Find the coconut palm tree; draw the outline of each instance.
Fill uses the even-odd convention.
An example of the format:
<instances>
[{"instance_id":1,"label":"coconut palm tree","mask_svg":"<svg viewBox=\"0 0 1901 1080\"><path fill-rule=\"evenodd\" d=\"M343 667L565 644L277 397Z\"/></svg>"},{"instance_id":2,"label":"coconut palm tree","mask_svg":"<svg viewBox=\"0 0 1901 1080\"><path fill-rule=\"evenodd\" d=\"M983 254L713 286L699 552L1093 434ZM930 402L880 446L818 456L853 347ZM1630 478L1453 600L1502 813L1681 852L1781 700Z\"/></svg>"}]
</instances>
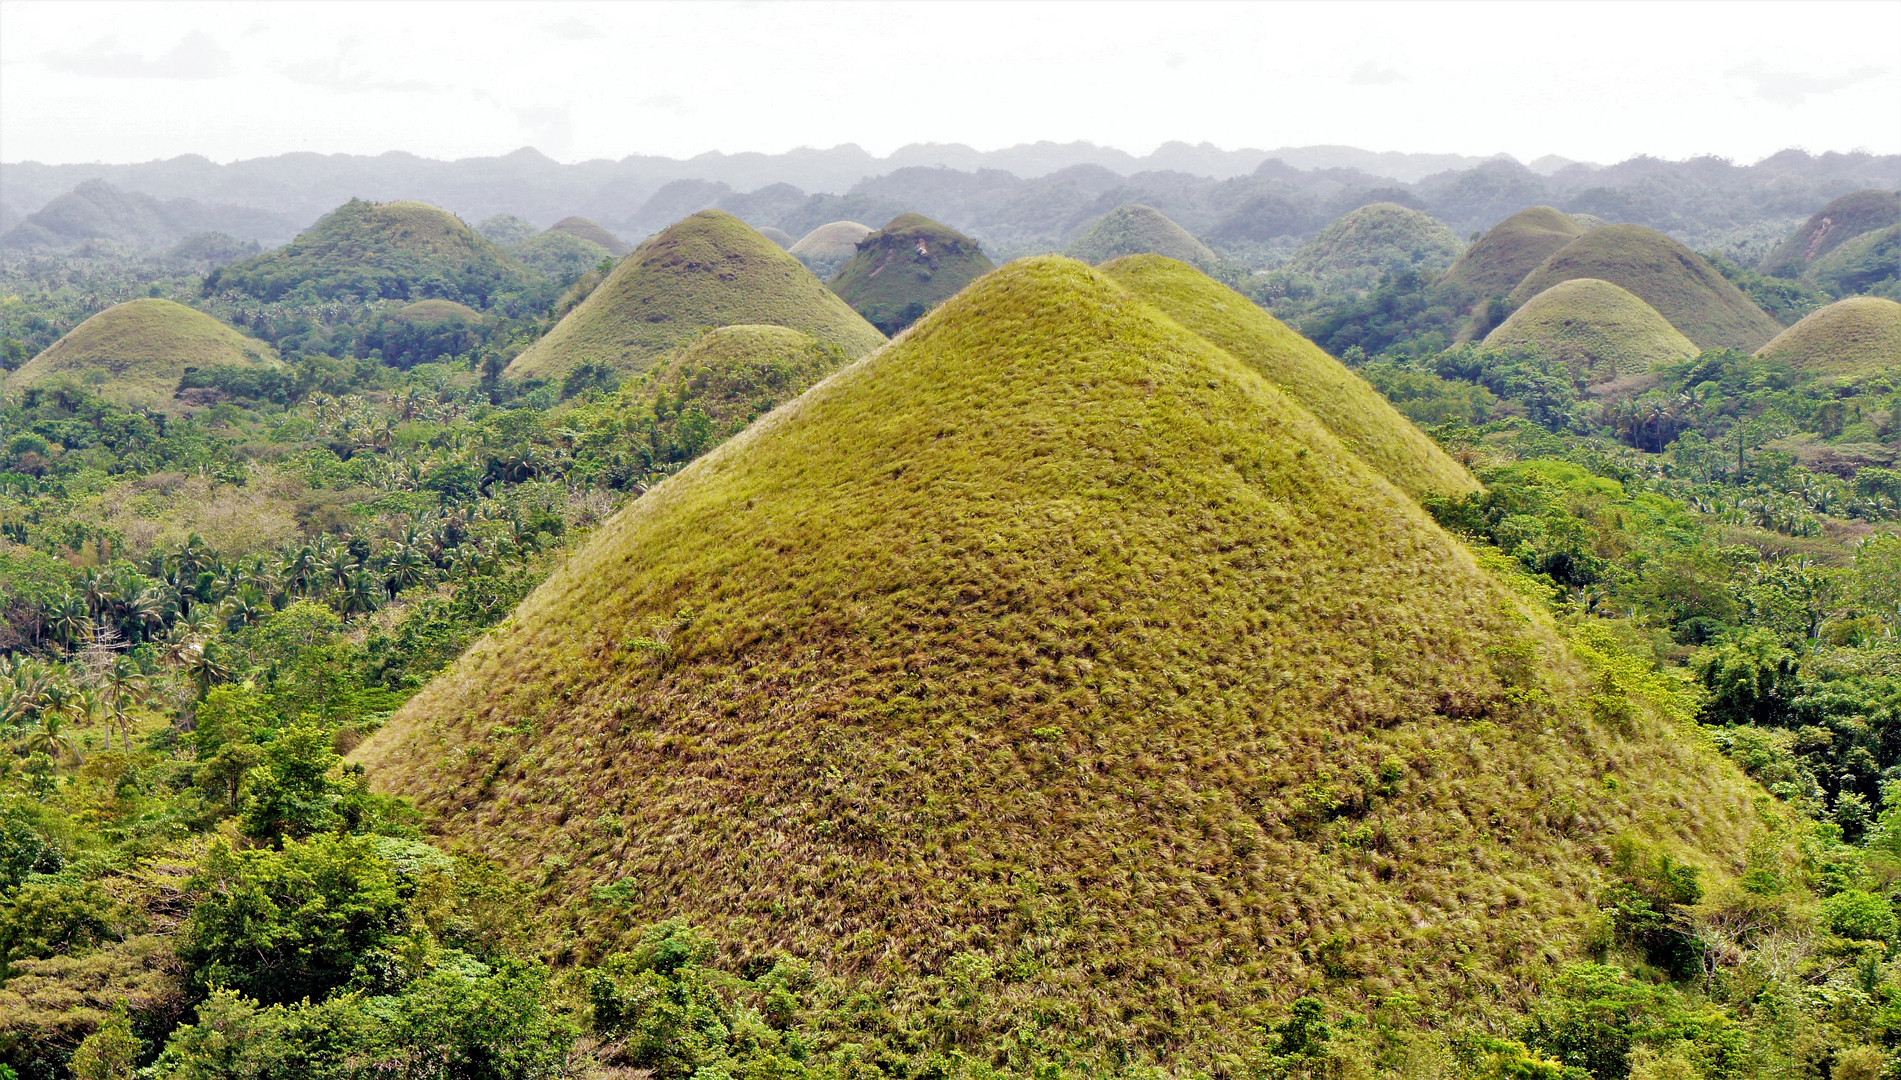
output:
<instances>
[{"instance_id":1,"label":"coconut palm tree","mask_svg":"<svg viewBox=\"0 0 1901 1080\"><path fill-rule=\"evenodd\" d=\"M23 741L23 748L26 753L42 752L57 761L68 754L78 763L83 763L83 756L73 735L68 731L69 717L59 712L42 711L38 716L36 726L29 731Z\"/></svg>"}]
</instances>

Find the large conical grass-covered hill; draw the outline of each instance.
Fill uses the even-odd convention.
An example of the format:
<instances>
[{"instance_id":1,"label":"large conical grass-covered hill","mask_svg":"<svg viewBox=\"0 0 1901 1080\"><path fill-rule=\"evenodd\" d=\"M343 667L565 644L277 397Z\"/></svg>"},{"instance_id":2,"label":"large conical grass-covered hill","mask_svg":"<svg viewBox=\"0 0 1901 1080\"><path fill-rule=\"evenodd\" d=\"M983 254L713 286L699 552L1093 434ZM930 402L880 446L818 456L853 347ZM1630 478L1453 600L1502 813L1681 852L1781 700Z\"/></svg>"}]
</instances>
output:
<instances>
[{"instance_id":1,"label":"large conical grass-covered hill","mask_svg":"<svg viewBox=\"0 0 1901 1080\"><path fill-rule=\"evenodd\" d=\"M1447 269L1463 252L1463 244L1446 226L1426 214L1395 203L1383 202L1360 207L1335 221L1293 255L1287 268L1361 288L1376 284L1380 277L1395 271L1416 270L1433 277Z\"/></svg>"},{"instance_id":2,"label":"large conical grass-covered hill","mask_svg":"<svg viewBox=\"0 0 1901 1080\"><path fill-rule=\"evenodd\" d=\"M1753 352L1782 329L1779 325L1706 261L1669 236L1644 226L1621 224L1589 230L1546 259L1516 287L1508 299L1515 308L1563 281L1593 277L1626 289L1654 309L1701 349L1729 348Z\"/></svg>"},{"instance_id":3,"label":"large conical grass-covered hill","mask_svg":"<svg viewBox=\"0 0 1901 1080\"><path fill-rule=\"evenodd\" d=\"M1563 281L1532 298L1486 337L1484 345L1494 348L1523 347L1547 358L1564 362L1577 377L1594 383L1649 371L1655 365L1693 358L1701 350L1650 306L1623 288L1591 277Z\"/></svg>"},{"instance_id":4,"label":"large conical grass-covered hill","mask_svg":"<svg viewBox=\"0 0 1901 1080\"><path fill-rule=\"evenodd\" d=\"M1901 224L1901 192L1870 190L1852 191L1833 200L1813 215L1793 234L1766 257L1760 267L1764 273L1789 278L1803 277L1815 262L1848 241L1865 234Z\"/></svg>"},{"instance_id":5,"label":"large conical grass-covered hill","mask_svg":"<svg viewBox=\"0 0 1901 1080\"><path fill-rule=\"evenodd\" d=\"M854 221L835 221L817 227L791 245L789 250L817 276L824 280L829 280L855 255L857 243L874 231L871 227Z\"/></svg>"},{"instance_id":6,"label":"large conical grass-covered hill","mask_svg":"<svg viewBox=\"0 0 1901 1080\"><path fill-rule=\"evenodd\" d=\"M1716 888L1762 829L1757 790L1702 742L1580 668L1552 628L1476 566L1467 551L1266 378L1079 262L1041 257L1012 263L946 303L897 341L830 377L632 504L356 753L376 786L419 799L446 840L495 856L540 893L552 930L582 958L624 947L642 925L681 916L725 944L725 962L802 955L842 981L887 992L865 1023L913 1030L953 1009L971 1046L1029 1032L1080 1067L1133 1063L1202 1071L1262 1042L1265 1022L1299 993L1318 992L1357 1007L1409 992L1428 1017L1482 995L1487 1011L1523 1001L1550 966L1587 948L1613 840L1689 860Z\"/></svg>"},{"instance_id":7,"label":"large conical grass-covered hill","mask_svg":"<svg viewBox=\"0 0 1901 1080\"><path fill-rule=\"evenodd\" d=\"M579 216L569 216L551 226L548 231L564 233L600 246L612 257L619 258L629 254L632 250L627 243L591 219Z\"/></svg>"},{"instance_id":8,"label":"large conical grass-covered hill","mask_svg":"<svg viewBox=\"0 0 1901 1080\"><path fill-rule=\"evenodd\" d=\"M1537 206L1518 212L1489 230L1457 259L1446 272L1442 281L1462 287L1481 297L1507 295L1548 257L1587 231L1586 227L1561 211L1547 206Z\"/></svg>"},{"instance_id":9,"label":"large conical grass-covered hill","mask_svg":"<svg viewBox=\"0 0 1901 1080\"><path fill-rule=\"evenodd\" d=\"M1480 485L1468 472L1354 372L1245 297L1180 262L1151 254L1121 258L1102 267L1105 274L1185 327L1254 368L1307 409L1353 452L1411 496L1458 495L1479 490Z\"/></svg>"},{"instance_id":10,"label":"large conical grass-covered hill","mask_svg":"<svg viewBox=\"0 0 1901 1080\"><path fill-rule=\"evenodd\" d=\"M5 382L9 393L66 378L108 400L166 410L172 408L178 385L189 368L279 366L278 357L268 344L248 337L207 314L169 300L147 298L121 303L90 317L10 375Z\"/></svg>"},{"instance_id":11,"label":"large conical grass-covered hill","mask_svg":"<svg viewBox=\"0 0 1901 1080\"><path fill-rule=\"evenodd\" d=\"M831 281L829 287L885 335L895 334L996 266L973 239L919 214L907 212L858 242L855 253Z\"/></svg>"},{"instance_id":12,"label":"large conical grass-covered hill","mask_svg":"<svg viewBox=\"0 0 1901 1080\"><path fill-rule=\"evenodd\" d=\"M842 348L782 326L741 325L713 329L622 392L622 404L650 411L661 420L698 414L706 424L688 424L707 447L724 441L776 406L795 397L850 360Z\"/></svg>"},{"instance_id":13,"label":"large conical grass-covered hill","mask_svg":"<svg viewBox=\"0 0 1901 1080\"><path fill-rule=\"evenodd\" d=\"M1809 315L1778 335L1760 350L1761 358L1784 361L1804 373L1842 377L1856 377L1885 373L1901 374L1901 303L1879 297L1852 297L1829 305Z\"/></svg>"},{"instance_id":14,"label":"large conical grass-covered hill","mask_svg":"<svg viewBox=\"0 0 1901 1080\"><path fill-rule=\"evenodd\" d=\"M531 286L535 272L447 211L419 202L375 203L354 199L330 213L284 247L224 267L207 276L206 293L231 290L271 301L295 295L315 299L333 299L347 296L368 299L448 299L480 308Z\"/></svg>"},{"instance_id":15,"label":"large conical grass-covered hill","mask_svg":"<svg viewBox=\"0 0 1901 1080\"><path fill-rule=\"evenodd\" d=\"M707 328L749 324L783 325L835 344L854 357L881 345L884 337L821 283L797 260L737 218L713 209L688 217L640 244L587 298L507 367L511 378L560 378L582 363L593 362L631 373L641 372L672 351L693 341Z\"/></svg>"},{"instance_id":16,"label":"large conical grass-covered hill","mask_svg":"<svg viewBox=\"0 0 1901 1080\"><path fill-rule=\"evenodd\" d=\"M1132 204L1116 208L1095 223L1067 250L1070 256L1096 265L1130 255L1155 254L1186 263L1205 271L1214 267L1220 260L1212 249L1159 211L1147 206Z\"/></svg>"}]
</instances>

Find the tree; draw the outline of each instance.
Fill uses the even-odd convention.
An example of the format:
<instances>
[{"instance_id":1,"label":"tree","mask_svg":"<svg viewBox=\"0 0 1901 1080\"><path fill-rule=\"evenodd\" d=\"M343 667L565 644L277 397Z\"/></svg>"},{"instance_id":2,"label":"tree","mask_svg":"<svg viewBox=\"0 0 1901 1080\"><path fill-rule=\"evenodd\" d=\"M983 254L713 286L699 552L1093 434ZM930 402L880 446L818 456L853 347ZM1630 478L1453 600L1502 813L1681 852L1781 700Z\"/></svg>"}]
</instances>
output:
<instances>
[{"instance_id":1,"label":"tree","mask_svg":"<svg viewBox=\"0 0 1901 1080\"><path fill-rule=\"evenodd\" d=\"M97 1030L80 1043L73 1055L70 1067L75 1080L134 1080L138 1060L143 1051L143 1044L134 1033L124 1009L120 1008L101 1024Z\"/></svg>"},{"instance_id":2,"label":"tree","mask_svg":"<svg viewBox=\"0 0 1901 1080\"><path fill-rule=\"evenodd\" d=\"M244 833L256 840L282 843L285 838L302 838L333 829L338 822L337 805L345 790L330 774L343 760L332 750L332 741L320 728L302 723L284 731L262 749L263 762L251 770L244 780L244 803L241 820Z\"/></svg>"},{"instance_id":3,"label":"tree","mask_svg":"<svg viewBox=\"0 0 1901 1080\"><path fill-rule=\"evenodd\" d=\"M1789 702L1797 693L1797 658L1769 631L1758 628L1705 653L1696 663L1696 674L1710 696L1705 708L1706 716L1714 722L1732 724L1779 724L1786 718Z\"/></svg>"}]
</instances>

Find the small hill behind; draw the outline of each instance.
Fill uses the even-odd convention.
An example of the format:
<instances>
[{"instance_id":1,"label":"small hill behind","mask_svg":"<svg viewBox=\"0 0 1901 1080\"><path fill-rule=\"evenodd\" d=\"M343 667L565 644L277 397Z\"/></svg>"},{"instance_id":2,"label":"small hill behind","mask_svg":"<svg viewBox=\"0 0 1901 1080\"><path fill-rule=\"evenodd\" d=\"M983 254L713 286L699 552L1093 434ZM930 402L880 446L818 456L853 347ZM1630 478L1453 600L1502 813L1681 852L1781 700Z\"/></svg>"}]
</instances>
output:
<instances>
[{"instance_id":1,"label":"small hill behind","mask_svg":"<svg viewBox=\"0 0 1901 1080\"><path fill-rule=\"evenodd\" d=\"M1151 254L1118 259L1101 267L1105 274L1179 323L1248 364L1312 412L1339 439L1376 470L1414 498L1475 492L1481 487L1468 471L1395 409L1380 393L1340 362L1245 297L1183 263Z\"/></svg>"},{"instance_id":2,"label":"small hill behind","mask_svg":"<svg viewBox=\"0 0 1901 1080\"><path fill-rule=\"evenodd\" d=\"M1212 249L1159 211L1147 206L1132 204L1119 207L1100 219L1068 249L1070 256L1092 264L1100 264L1129 255L1153 254L1176 260L1206 271L1214 268L1220 259Z\"/></svg>"},{"instance_id":3,"label":"small hill behind","mask_svg":"<svg viewBox=\"0 0 1901 1080\"><path fill-rule=\"evenodd\" d=\"M795 242L793 237L782 229L772 226L763 226L758 231L764 236L783 249L790 249Z\"/></svg>"},{"instance_id":4,"label":"small hill behind","mask_svg":"<svg viewBox=\"0 0 1901 1080\"><path fill-rule=\"evenodd\" d=\"M1803 278L1816 261L1850 240L1865 234L1901 224L1901 192L1868 189L1849 193L1834 199L1813 215L1793 234L1766 257L1761 266L1763 273L1788 278Z\"/></svg>"},{"instance_id":5,"label":"small hill behind","mask_svg":"<svg viewBox=\"0 0 1901 1080\"><path fill-rule=\"evenodd\" d=\"M1901 374L1901 303L1879 297L1852 297L1829 305L1805 317L1764 346L1758 355L1765 358L1784 361L1801 371L1819 375L1855 377L1885 373Z\"/></svg>"},{"instance_id":6,"label":"small hill behind","mask_svg":"<svg viewBox=\"0 0 1901 1080\"><path fill-rule=\"evenodd\" d=\"M1532 298L1486 337L1484 345L1495 348L1523 347L1547 358L1563 361L1577 377L1593 384L1649 371L1652 366L1694 357L1701 351L1659 313L1627 290L1600 279L1578 278L1562 282Z\"/></svg>"},{"instance_id":7,"label":"small hill behind","mask_svg":"<svg viewBox=\"0 0 1901 1080\"><path fill-rule=\"evenodd\" d=\"M1514 289L1508 300L1516 308L1563 281L1591 277L1616 285L1647 303L1700 349L1729 348L1752 352L1778 333L1781 326L1706 261L1669 236L1641 225L1619 224L1589 230L1547 258Z\"/></svg>"},{"instance_id":8,"label":"small hill behind","mask_svg":"<svg viewBox=\"0 0 1901 1080\"><path fill-rule=\"evenodd\" d=\"M1811 264L1807 273L1814 282L1839 294L1870 294L1901 300L1901 224L1863 234L1846 241Z\"/></svg>"},{"instance_id":9,"label":"small hill behind","mask_svg":"<svg viewBox=\"0 0 1901 1080\"><path fill-rule=\"evenodd\" d=\"M838 345L855 358L883 343L883 336L830 291L794 258L740 220L719 210L699 211L643 242L579 305L510 364L506 373L513 378L561 378L581 363L600 363L630 374L644 371L670 352L695 340L708 328L747 324L782 325Z\"/></svg>"},{"instance_id":10,"label":"small hill behind","mask_svg":"<svg viewBox=\"0 0 1901 1080\"><path fill-rule=\"evenodd\" d=\"M884 334L894 335L995 267L975 240L922 215L908 212L860 241L853 256L830 282L830 288Z\"/></svg>"},{"instance_id":11,"label":"small hill behind","mask_svg":"<svg viewBox=\"0 0 1901 1080\"><path fill-rule=\"evenodd\" d=\"M790 246L789 251L822 280L829 280L856 254L856 244L874 231L871 227L852 221L834 221L815 228Z\"/></svg>"},{"instance_id":12,"label":"small hill behind","mask_svg":"<svg viewBox=\"0 0 1901 1080\"><path fill-rule=\"evenodd\" d=\"M420 202L375 203L354 199L329 214L284 247L222 268L207 276L205 291L233 290L266 300L278 300L294 294L315 299L357 298L415 300L440 297L483 309L502 297L526 289L536 277L527 266L448 212Z\"/></svg>"},{"instance_id":13,"label":"small hill behind","mask_svg":"<svg viewBox=\"0 0 1901 1080\"><path fill-rule=\"evenodd\" d=\"M1294 254L1287 267L1342 286L1367 289L1388 273L1414 269L1433 277L1448 268L1462 254L1463 244L1446 226L1424 213L1392 202L1379 202L1358 208L1334 222Z\"/></svg>"},{"instance_id":14,"label":"small hill behind","mask_svg":"<svg viewBox=\"0 0 1901 1080\"><path fill-rule=\"evenodd\" d=\"M624 241L594 221L580 216L570 216L555 223L548 231L564 233L599 246L614 258L620 258L631 252L632 248Z\"/></svg>"},{"instance_id":15,"label":"small hill behind","mask_svg":"<svg viewBox=\"0 0 1901 1080\"><path fill-rule=\"evenodd\" d=\"M9 393L65 378L108 400L166 410L172 408L177 387L189 368L202 370L220 367L279 367L278 357L268 344L248 337L207 314L169 300L147 298L122 303L92 316L6 378Z\"/></svg>"},{"instance_id":16,"label":"small hill behind","mask_svg":"<svg viewBox=\"0 0 1901 1080\"><path fill-rule=\"evenodd\" d=\"M516 258L549 280L566 286L614 256L600 244L572 233L550 228L511 246L510 251Z\"/></svg>"},{"instance_id":17,"label":"small hill behind","mask_svg":"<svg viewBox=\"0 0 1901 1080\"><path fill-rule=\"evenodd\" d=\"M1547 258L1587 231L1586 227L1561 211L1547 206L1538 206L1521 211L1490 229L1448 269L1442 281L1460 286L1482 297L1507 295Z\"/></svg>"}]
</instances>

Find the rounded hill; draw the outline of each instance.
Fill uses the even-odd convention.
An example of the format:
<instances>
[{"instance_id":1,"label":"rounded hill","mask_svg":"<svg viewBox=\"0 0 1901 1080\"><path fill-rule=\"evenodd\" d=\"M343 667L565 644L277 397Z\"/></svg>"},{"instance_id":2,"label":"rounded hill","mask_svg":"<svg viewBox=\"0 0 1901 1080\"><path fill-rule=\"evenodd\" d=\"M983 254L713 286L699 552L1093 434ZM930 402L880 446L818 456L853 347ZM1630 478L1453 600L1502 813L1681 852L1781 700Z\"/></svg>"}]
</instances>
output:
<instances>
[{"instance_id":1,"label":"rounded hill","mask_svg":"<svg viewBox=\"0 0 1901 1080\"><path fill-rule=\"evenodd\" d=\"M1640 298L1701 349L1728 348L1753 351L1780 331L1779 325L1700 256L1667 235L1643 226L1620 223L1589 230L1547 258L1514 289L1508 300L1517 307L1565 280L1594 278L1614 284Z\"/></svg>"},{"instance_id":2,"label":"rounded hill","mask_svg":"<svg viewBox=\"0 0 1901 1080\"><path fill-rule=\"evenodd\" d=\"M506 373L513 378L560 378L582 363L598 363L629 373L644 371L672 350L692 342L707 328L746 324L784 325L838 345L854 357L881 345L883 336L830 291L796 260L736 217L713 209L690 216L642 243L579 305L510 364Z\"/></svg>"},{"instance_id":3,"label":"rounded hill","mask_svg":"<svg viewBox=\"0 0 1901 1080\"><path fill-rule=\"evenodd\" d=\"M1097 265L1129 255L1152 254L1180 261L1206 271L1220 261L1212 249L1159 211L1147 206L1132 204L1117 208L1100 219L1068 249L1069 256Z\"/></svg>"},{"instance_id":4,"label":"rounded hill","mask_svg":"<svg viewBox=\"0 0 1901 1080\"><path fill-rule=\"evenodd\" d=\"M1461 254L1464 246L1449 228L1425 213L1390 202L1379 202L1358 208L1332 223L1293 255L1286 267L1354 287L1369 287L1389 273L1414 269L1433 277L1450 266Z\"/></svg>"},{"instance_id":5,"label":"rounded hill","mask_svg":"<svg viewBox=\"0 0 1901 1080\"><path fill-rule=\"evenodd\" d=\"M1485 346L1493 348L1524 347L1546 358L1563 361L1578 378L1594 383L1649 371L1652 366L1695 357L1701 350L1652 307L1622 287L1595 278L1578 278L1564 281L1530 299L1484 339Z\"/></svg>"},{"instance_id":6,"label":"rounded hill","mask_svg":"<svg viewBox=\"0 0 1901 1080\"><path fill-rule=\"evenodd\" d=\"M1801 371L1815 374L1855 377L1884 373L1901 374L1901 303L1878 297L1853 297L1833 303L1807 316L1766 344L1758 355L1767 359L1784 361Z\"/></svg>"},{"instance_id":7,"label":"rounded hill","mask_svg":"<svg viewBox=\"0 0 1901 1080\"><path fill-rule=\"evenodd\" d=\"M854 254L831 281L829 287L881 332L894 336L976 279L996 268L974 240L922 215L907 212L858 242Z\"/></svg>"},{"instance_id":8,"label":"rounded hill","mask_svg":"<svg viewBox=\"0 0 1901 1080\"><path fill-rule=\"evenodd\" d=\"M835 221L817 227L790 246L789 250L817 276L829 281L856 253L856 244L874 231L871 227L852 221Z\"/></svg>"},{"instance_id":9,"label":"rounded hill","mask_svg":"<svg viewBox=\"0 0 1901 1080\"><path fill-rule=\"evenodd\" d=\"M652 369L640 383L629 389L629 396L643 407L682 415L696 411L711 422L710 442L723 441L778 405L793 398L849 361L843 349L787 327L767 325L740 325L712 329L665 364Z\"/></svg>"},{"instance_id":10,"label":"rounded hill","mask_svg":"<svg viewBox=\"0 0 1901 1080\"><path fill-rule=\"evenodd\" d=\"M224 367L277 367L280 361L269 345L244 335L207 314L169 300L147 298L114 305L83 322L6 378L9 392L66 378L111 401L163 409L170 407L179 384L188 370Z\"/></svg>"},{"instance_id":11,"label":"rounded hill","mask_svg":"<svg viewBox=\"0 0 1901 1080\"><path fill-rule=\"evenodd\" d=\"M1901 300L1901 224L1868 232L1846 241L1810 265L1808 275L1814 282L1839 294L1871 294Z\"/></svg>"},{"instance_id":12,"label":"rounded hill","mask_svg":"<svg viewBox=\"0 0 1901 1080\"><path fill-rule=\"evenodd\" d=\"M1468 551L1260 374L1079 262L1046 257L1013 262L938 308L901 339L837 373L658 486L604 526L492 633L410 701L354 755L381 790L416 797L448 842L482 850L531 883L560 937L591 955L628 947L639 926L678 916L706 929L733 964L784 954L817 958L843 986L890 987L900 1028L976 995L965 1036L976 1046L1025 1030L1078 1067L1108 1070L1129 1046L1189 1073L1255 1046L1273 1010L1298 994L1460 996L1477 984L1513 1003L1551 961L1581 956L1598 915L1607 843L1657 844L1720 881L1764 827L1753 806L1761 794L1710 748L1581 670L1551 626L1475 565Z\"/></svg>"},{"instance_id":13,"label":"rounded hill","mask_svg":"<svg viewBox=\"0 0 1901 1080\"><path fill-rule=\"evenodd\" d=\"M609 251L598 243L569 232L549 229L520 242L510 249L514 256L546 278L564 285L570 284L613 257Z\"/></svg>"},{"instance_id":14,"label":"rounded hill","mask_svg":"<svg viewBox=\"0 0 1901 1080\"><path fill-rule=\"evenodd\" d=\"M765 226L758 229L761 234L783 249L790 249L794 243L794 238L782 229L771 226Z\"/></svg>"},{"instance_id":15,"label":"rounded hill","mask_svg":"<svg viewBox=\"0 0 1901 1080\"><path fill-rule=\"evenodd\" d=\"M1848 193L1833 200L1816 213L1764 259L1761 268L1764 273L1787 278L1803 277L1815 262L1848 241L1865 234L1901 224L1901 192L1868 189Z\"/></svg>"},{"instance_id":16,"label":"rounded hill","mask_svg":"<svg viewBox=\"0 0 1901 1080\"><path fill-rule=\"evenodd\" d=\"M621 258L633 250L623 240L592 220L581 216L569 216L551 226L548 231L563 233L597 245L614 258Z\"/></svg>"},{"instance_id":17,"label":"rounded hill","mask_svg":"<svg viewBox=\"0 0 1901 1080\"><path fill-rule=\"evenodd\" d=\"M1394 484L1418 500L1431 495L1461 495L1481 488L1465 467L1453 459L1352 370L1245 297L1181 262L1149 254L1117 259L1101 268L1108 276L1191 331L1249 365L1305 407L1343 443Z\"/></svg>"},{"instance_id":18,"label":"rounded hill","mask_svg":"<svg viewBox=\"0 0 1901 1080\"><path fill-rule=\"evenodd\" d=\"M528 288L534 277L532 270L448 212L420 202L375 203L354 199L330 213L282 248L214 270L205 281L206 294L230 289L269 301L296 295L317 299L356 298L414 300L440 297L483 308L502 297Z\"/></svg>"},{"instance_id":19,"label":"rounded hill","mask_svg":"<svg viewBox=\"0 0 1901 1080\"><path fill-rule=\"evenodd\" d=\"M1446 283L1461 286L1482 297L1507 295L1547 258L1587 231L1587 227L1561 211L1547 206L1537 206L1518 212L1489 230L1454 262L1442 279Z\"/></svg>"}]
</instances>

